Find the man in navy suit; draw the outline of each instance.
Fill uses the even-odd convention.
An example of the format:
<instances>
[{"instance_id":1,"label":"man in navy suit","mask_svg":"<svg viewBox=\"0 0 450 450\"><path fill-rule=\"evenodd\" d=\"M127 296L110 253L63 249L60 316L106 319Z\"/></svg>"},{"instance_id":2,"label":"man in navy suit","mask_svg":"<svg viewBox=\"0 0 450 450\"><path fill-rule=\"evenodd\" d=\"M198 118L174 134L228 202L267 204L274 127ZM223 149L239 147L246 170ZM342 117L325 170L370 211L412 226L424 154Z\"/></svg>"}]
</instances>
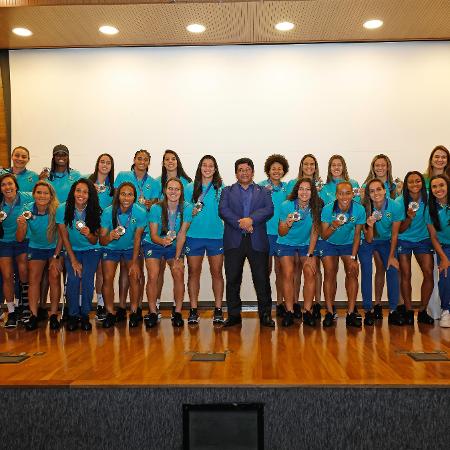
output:
<instances>
[{"instance_id":1,"label":"man in navy suit","mask_svg":"<svg viewBox=\"0 0 450 450\"><path fill-rule=\"evenodd\" d=\"M223 326L229 327L241 323L241 303L240 292L244 262L248 258L258 302L258 308L261 325L272 327L276 326L271 316L272 301L268 267L269 261L268 253L269 245L266 229L266 222L273 215L274 210L270 192L265 188L253 183L254 165L250 158L241 158L235 162L235 171L237 183L225 188L222 192L219 205L219 212L225 224L224 235L224 246L226 285L226 296L228 311L228 318Z\"/></svg>"}]
</instances>

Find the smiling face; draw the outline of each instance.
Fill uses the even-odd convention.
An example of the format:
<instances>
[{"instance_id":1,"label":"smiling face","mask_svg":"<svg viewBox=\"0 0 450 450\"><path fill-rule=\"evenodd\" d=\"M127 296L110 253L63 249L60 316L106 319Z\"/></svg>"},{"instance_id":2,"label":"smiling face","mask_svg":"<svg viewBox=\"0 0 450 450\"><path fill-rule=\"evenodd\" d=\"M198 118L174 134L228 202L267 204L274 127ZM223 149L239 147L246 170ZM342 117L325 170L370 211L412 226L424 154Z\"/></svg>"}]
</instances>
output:
<instances>
[{"instance_id":1,"label":"smiling face","mask_svg":"<svg viewBox=\"0 0 450 450\"><path fill-rule=\"evenodd\" d=\"M208 180L212 179L216 170L215 167L214 161L208 158L207 158L202 161L201 166L201 173L202 177Z\"/></svg>"},{"instance_id":2,"label":"smiling face","mask_svg":"<svg viewBox=\"0 0 450 450\"><path fill-rule=\"evenodd\" d=\"M8 176L3 179L0 186L0 189L6 201L11 201L16 197L17 193L17 188L15 182L15 181L12 177Z\"/></svg>"},{"instance_id":3,"label":"smiling face","mask_svg":"<svg viewBox=\"0 0 450 450\"><path fill-rule=\"evenodd\" d=\"M307 182L301 182L298 188L298 193L297 191L298 198L303 207L304 206L308 204L311 198L311 185Z\"/></svg>"},{"instance_id":4,"label":"smiling face","mask_svg":"<svg viewBox=\"0 0 450 450\"><path fill-rule=\"evenodd\" d=\"M135 200L135 196L134 191L131 186L125 185L120 188L119 196L119 200L120 206L122 210L126 210L133 204Z\"/></svg>"},{"instance_id":5,"label":"smiling face","mask_svg":"<svg viewBox=\"0 0 450 450\"><path fill-rule=\"evenodd\" d=\"M283 165L277 162L275 162L270 166L269 173L269 177L271 181L275 182L279 182L282 178L284 175Z\"/></svg>"},{"instance_id":6,"label":"smiling face","mask_svg":"<svg viewBox=\"0 0 450 450\"><path fill-rule=\"evenodd\" d=\"M53 158L57 169L63 170L67 169L68 166L69 156L67 153L63 152L58 152L54 154Z\"/></svg>"},{"instance_id":7,"label":"smiling face","mask_svg":"<svg viewBox=\"0 0 450 450\"><path fill-rule=\"evenodd\" d=\"M369 195L370 199L376 204L379 204L385 200L386 195L386 191L384 185L378 181L373 181L368 185Z\"/></svg>"},{"instance_id":8,"label":"smiling face","mask_svg":"<svg viewBox=\"0 0 450 450\"><path fill-rule=\"evenodd\" d=\"M111 170L112 164L111 158L105 155L103 155L100 159L98 163L98 173L107 176Z\"/></svg>"},{"instance_id":9,"label":"smiling face","mask_svg":"<svg viewBox=\"0 0 450 450\"><path fill-rule=\"evenodd\" d=\"M434 196L435 196L439 203L446 203L447 201L447 194L448 196L447 187L447 183L445 179L441 178L437 178L432 180L430 184L430 188Z\"/></svg>"},{"instance_id":10,"label":"smiling face","mask_svg":"<svg viewBox=\"0 0 450 450\"><path fill-rule=\"evenodd\" d=\"M416 174L412 173L407 179L407 186L408 190L412 195L420 193L422 188L422 181L420 176Z\"/></svg>"},{"instance_id":11,"label":"smiling face","mask_svg":"<svg viewBox=\"0 0 450 450\"><path fill-rule=\"evenodd\" d=\"M75 206L79 209L81 209L85 207L89 198L89 191L88 186L87 184L82 182L83 183L78 183L75 188L74 194L75 202Z\"/></svg>"},{"instance_id":12,"label":"smiling face","mask_svg":"<svg viewBox=\"0 0 450 450\"><path fill-rule=\"evenodd\" d=\"M338 205L340 209L346 211L350 206L353 196L353 191L352 186L348 183L340 183L342 184L338 184L336 191L336 197L338 201Z\"/></svg>"},{"instance_id":13,"label":"smiling face","mask_svg":"<svg viewBox=\"0 0 450 450\"><path fill-rule=\"evenodd\" d=\"M11 157L12 161L13 167L19 170L23 170L26 166L30 159L29 156L28 151L20 147L17 147L13 152Z\"/></svg>"},{"instance_id":14,"label":"smiling face","mask_svg":"<svg viewBox=\"0 0 450 450\"><path fill-rule=\"evenodd\" d=\"M177 170L177 160L176 156L172 153L169 152L164 155L163 164L167 171L169 172L173 172Z\"/></svg>"},{"instance_id":15,"label":"smiling face","mask_svg":"<svg viewBox=\"0 0 450 450\"><path fill-rule=\"evenodd\" d=\"M434 152L432 157L431 160L431 165L433 169L433 170L437 170L442 172L444 170L448 163L447 155L445 151L439 149Z\"/></svg>"},{"instance_id":16,"label":"smiling face","mask_svg":"<svg viewBox=\"0 0 450 450\"><path fill-rule=\"evenodd\" d=\"M377 177L381 178L385 178L387 176L388 166L387 162L384 158L380 158L376 160L375 161L373 165L373 170L376 176Z\"/></svg>"},{"instance_id":17,"label":"smiling face","mask_svg":"<svg viewBox=\"0 0 450 450\"><path fill-rule=\"evenodd\" d=\"M177 181L176 180L172 180L167 183L166 188L166 195L169 202L171 202L175 203L179 201L181 194L182 185Z\"/></svg>"},{"instance_id":18,"label":"smiling face","mask_svg":"<svg viewBox=\"0 0 450 450\"><path fill-rule=\"evenodd\" d=\"M330 166L330 171L333 178L337 178L338 179L342 177L343 171L343 165L341 160L339 159L333 159Z\"/></svg>"},{"instance_id":19,"label":"smiling face","mask_svg":"<svg viewBox=\"0 0 450 450\"><path fill-rule=\"evenodd\" d=\"M33 194L34 199L37 206L46 207L48 206L52 198L52 196L49 187L44 185L39 184L36 187Z\"/></svg>"},{"instance_id":20,"label":"smiling face","mask_svg":"<svg viewBox=\"0 0 450 450\"><path fill-rule=\"evenodd\" d=\"M251 167L251 166L246 163L243 163L238 165L236 173L236 176L238 183L245 186L250 184L252 182L254 173L252 168Z\"/></svg>"},{"instance_id":21,"label":"smiling face","mask_svg":"<svg viewBox=\"0 0 450 450\"><path fill-rule=\"evenodd\" d=\"M133 162L136 169L143 172L147 171L150 163L150 159L146 152L138 152L134 158Z\"/></svg>"},{"instance_id":22,"label":"smiling face","mask_svg":"<svg viewBox=\"0 0 450 450\"><path fill-rule=\"evenodd\" d=\"M310 157L306 157L303 161L302 166L302 176L310 178L312 178L316 170L316 164L314 159Z\"/></svg>"}]
</instances>

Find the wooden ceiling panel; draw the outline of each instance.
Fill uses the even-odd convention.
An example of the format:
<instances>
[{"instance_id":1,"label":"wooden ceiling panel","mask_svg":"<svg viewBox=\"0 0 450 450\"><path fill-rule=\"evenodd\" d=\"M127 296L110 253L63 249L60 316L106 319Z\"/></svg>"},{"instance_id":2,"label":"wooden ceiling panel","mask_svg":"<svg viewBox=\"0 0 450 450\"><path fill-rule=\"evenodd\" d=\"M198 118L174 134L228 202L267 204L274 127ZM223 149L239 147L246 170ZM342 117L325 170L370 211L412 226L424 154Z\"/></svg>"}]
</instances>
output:
<instances>
[{"instance_id":1,"label":"wooden ceiling panel","mask_svg":"<svg viewBox=\"0 0 450 450\"><path fill-rule=\"evenodd\" d=\"M0 48L27 48L123 46L208 45L311 42L374 41L423 40L450 40L450 0L359 0L259 1L249 2L227 1L208 2L146 0L130 5L131 0L120 1L108 0L68 0L61 2L54 0L0 0L0 4L9 6L0 9ZM363 22L372 18L381 18L385 25L377 30L367 30L362 27ZM11 33L11 28L20 26L30 28L34 34L28 38L18 37ZM116 36L105 36L98 31L98 27L107 24L116 26L120 31ZM206 26L206 33L194 34L185 31L188 23L200 23ZM288 32L279 32L273 27L279 21L289 21L295 23L295 28ZM18 4L29 4L41 6L14 6Z\"/></svg>"}]
</instances>

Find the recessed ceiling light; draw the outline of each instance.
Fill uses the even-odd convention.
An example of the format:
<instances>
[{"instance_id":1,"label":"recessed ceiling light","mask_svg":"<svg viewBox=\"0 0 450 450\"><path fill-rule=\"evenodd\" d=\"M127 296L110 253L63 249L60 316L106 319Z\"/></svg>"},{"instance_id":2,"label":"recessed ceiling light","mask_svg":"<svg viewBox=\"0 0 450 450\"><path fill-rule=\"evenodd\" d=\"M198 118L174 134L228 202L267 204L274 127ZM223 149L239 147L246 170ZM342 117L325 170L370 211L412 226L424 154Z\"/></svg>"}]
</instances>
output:
<instances>
[{"instance_id":1,"label":"recessed ceiling light","mask_svg":"<svg viewBox=\"0 0 450 450\"><path fill-rule=\"evenodd\" d=\"M275 25L275 28L280 31L288 31L293 29L294 28L294 24L289 22L280 22Z\"/></svg>"},{"instance_id":2,"label":"recessed ceiling light","mask_svg":"<svg viewBox=\"0 0 450 450\"><path fill-rule=\"evenodd\" d=\"M104 25L104 26L99 27L99 31L104 34L110 35L114 35L118 33L119 31L116 27L108 25Z\"/></svg>"},{"instance_id":3,"label":"recessed ceiling light","mask_svg":"<svg viewBox=\"0 0 450 450\"><path fill-rule=\"evenodd\" d=\"M199 24L191 24L186 27L187 31L188 31L192 33L201 33L205 31L206 29L207 28L203 25Z\"/></svg>"},{"instance_id":4,"label":"recessed ceiling light","mask_svg":"<svg viewBox=\"0 0 450 450\"><path fill-rule=\"evenodd\" d=\"M25 28L18 27L13 29L12 28L12 32L17 35L23 37L28 37L32 35L33 34L29 29Z\"/></svg>"},{"instance_id":5,"label":"recessed ceiling light","mask_svg":"<svg viewBox=\"0 0 450 450\"><path fill-rule=\"evenodd\" d=\"M367 21L363 24L364 28L369 29L376 29L382 26L383 25L383 21L378 19L372 19L374 20L369 20Z\"/></svg>"}]
</instances>

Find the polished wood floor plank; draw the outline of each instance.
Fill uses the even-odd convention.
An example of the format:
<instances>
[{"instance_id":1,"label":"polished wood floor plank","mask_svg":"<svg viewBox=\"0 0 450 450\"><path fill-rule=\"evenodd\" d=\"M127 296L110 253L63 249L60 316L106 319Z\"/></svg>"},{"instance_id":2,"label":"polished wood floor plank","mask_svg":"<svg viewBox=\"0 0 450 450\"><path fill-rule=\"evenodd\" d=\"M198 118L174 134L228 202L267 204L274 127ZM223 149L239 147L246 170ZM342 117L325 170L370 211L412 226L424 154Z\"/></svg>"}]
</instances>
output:
<instances>
[{"instance_id":1,"label":"polished wood floor plank","mask_svg":"<svg viewBox=\"0 0 450 450\"><path fill-rule=\"evenodd\" d=\"M321 327L309 328L298 323L285 330L278 322L276 330L261 328L255 313L245 313L242 326L225 329L212 325L211 312L202 312L199 326L193 327L185 325L182 329L173 329L167 312L157 328L147 331L144 326L130 330L125 323L105 331L100 325L94 324L92 332L53 332L43 323L37 331L27 332L21 327L15 330L0 328L1 352L13 354L25 353L32 356L21 364L0 365L0 386L111 386L130 385L136 386L205 385L225 386L230 385L307 386L326 385L345 386L372 385L377 386L450 385L450 362L416 362L406 355L406 351L444 351L450 355L450 329L416 324L412 327L388 327L387 318L377 325L360 329L346 329L343 312L334 327L327 329ZM190 360L193 352L226 352L225 362L194 362Z\"/></svg>"}]
</instances>

